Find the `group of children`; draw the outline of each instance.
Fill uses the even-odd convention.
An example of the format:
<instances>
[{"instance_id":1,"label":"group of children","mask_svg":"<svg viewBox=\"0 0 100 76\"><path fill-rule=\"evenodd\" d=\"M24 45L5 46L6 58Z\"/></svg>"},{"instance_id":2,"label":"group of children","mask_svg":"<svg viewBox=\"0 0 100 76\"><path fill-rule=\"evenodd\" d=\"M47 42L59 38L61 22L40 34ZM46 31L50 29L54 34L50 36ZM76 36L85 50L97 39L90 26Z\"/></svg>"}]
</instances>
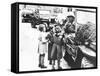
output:
<instances>
[{"instance_id":1,"label":"group of children","mask_svg":"<svg viewBox=\"0 0 100 76\"><path fill-rule=\"evenodd\" d=\"M62 67L60 65L60 60L62 59L64 50L66 46L67 41L71 41L71 43L73 43L73 40L72 42L70 38L70 37L74 37L75 35L75 26L73 22L74 22L75 18L76 17L69 15L71 16L67 16L66 20L62 21L63 22L59 21L59 20L52 24L52 22L49 26L49 31L47 34L46 31L47 29L45 28L47 28L45 24L40 24L38 30L39 28L40 34L38 40L39 38L38 52L39 50L39 67L44 68L46 68L45 64L44 66L44 61L45 53L48 52L48 56L49 64L53 65L52 66L52 69L55 69L55 60L57 60L57 65L58 69L62 69ZM70 40L66 39L69 38ZM74 54L73 55L74 57Z\"/></svg>"},{"instance_id":2,"label":"group of children","mask_svg":"<svg viewBox=\"0 0 100 76\"><path fill-rule=\"evenodd\" d=\"M46 24L40 24L38 28L38 29L40 32L39 39L38 37L39 43L38 47L39 57L39 67L42 68L48 68L44 65L44 61L45 55L48 51L48 56L49 64L52 65L52 69L55 69L55 61L57 61L57 69L64 69L61 66L61 59L63 58L68 64L71 68L81 68L81 64L82 60L84 57L84 55L80 48L79 49L78 44L80 44L79 42L75 40L75 25L74 20L75 22L75 17L72 15L68 15L66 19L61 21L57 20L53 23L50 23L49 26Z\"/></svg>"}]
</instances>

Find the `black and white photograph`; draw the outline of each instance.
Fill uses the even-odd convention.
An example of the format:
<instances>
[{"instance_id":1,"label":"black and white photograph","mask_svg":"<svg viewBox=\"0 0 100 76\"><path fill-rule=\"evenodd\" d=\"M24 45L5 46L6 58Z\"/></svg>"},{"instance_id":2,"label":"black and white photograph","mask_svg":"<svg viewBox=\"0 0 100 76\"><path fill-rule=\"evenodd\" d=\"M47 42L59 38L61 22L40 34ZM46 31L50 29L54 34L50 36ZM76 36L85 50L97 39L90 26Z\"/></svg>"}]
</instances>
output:
<instances>
[{"instance_id":1,"label":"black and white photograph","mask_svg":"<svg viewBox=\"0 0 100 76\"><path fill-rule=\"evenodd\" d=\"M18 16L19 34L19 57L19 72L22 71L46 71L46 70L50 71L78 69L82 69L95 68L97 67L97 47L96 34L97 36L96 29L97 24L96 22L97 18L96 17L97 11L96 7L92 8L83 6L83 7L68 6L48 5L30 4L32 5L25 3L21 3L23 4L19 4L19 8L17 10L20 12L17 12L19 17Z\"/></svg>"}]
</instances>

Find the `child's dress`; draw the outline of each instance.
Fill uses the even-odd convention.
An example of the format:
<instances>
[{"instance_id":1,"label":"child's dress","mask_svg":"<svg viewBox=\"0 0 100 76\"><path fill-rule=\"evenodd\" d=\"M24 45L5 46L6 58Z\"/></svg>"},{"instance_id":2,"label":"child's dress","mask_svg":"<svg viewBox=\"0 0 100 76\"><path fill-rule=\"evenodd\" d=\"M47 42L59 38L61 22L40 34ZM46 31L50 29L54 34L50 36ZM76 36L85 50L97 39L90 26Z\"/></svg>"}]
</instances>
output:
<instances>
[{"instance_id":1,"label":"child's dress","mask_svg":"<svg viewBox=\"0 0 100 76\"><path fill-rule=\"evenodd\" d=\"M45 54L47 51L47 38L46 40L47 33L43 32L40 32L39 39L39 43L38 47L39 51L38 49L39 54ZM35 44L35 43L34 42L34 44Z\"/></svg>"}]
</instances>

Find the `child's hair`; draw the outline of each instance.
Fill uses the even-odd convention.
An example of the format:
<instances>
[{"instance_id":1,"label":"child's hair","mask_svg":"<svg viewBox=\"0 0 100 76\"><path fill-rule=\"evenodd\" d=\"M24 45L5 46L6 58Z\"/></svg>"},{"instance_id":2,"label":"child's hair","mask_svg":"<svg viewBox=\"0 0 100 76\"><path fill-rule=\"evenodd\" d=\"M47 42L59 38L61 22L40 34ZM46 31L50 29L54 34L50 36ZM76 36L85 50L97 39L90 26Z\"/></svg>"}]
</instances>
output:
<instances>
[{"instance_id":1,"label":"child's hair","mask_svg":"<svg viewBox=\"0 0 100 76\"><path fill-rule=\"evenodd\" d=\"M42 31L45 29L41 26L39 26L39 31L43 32Z\"/></svg>"}]
</instances>

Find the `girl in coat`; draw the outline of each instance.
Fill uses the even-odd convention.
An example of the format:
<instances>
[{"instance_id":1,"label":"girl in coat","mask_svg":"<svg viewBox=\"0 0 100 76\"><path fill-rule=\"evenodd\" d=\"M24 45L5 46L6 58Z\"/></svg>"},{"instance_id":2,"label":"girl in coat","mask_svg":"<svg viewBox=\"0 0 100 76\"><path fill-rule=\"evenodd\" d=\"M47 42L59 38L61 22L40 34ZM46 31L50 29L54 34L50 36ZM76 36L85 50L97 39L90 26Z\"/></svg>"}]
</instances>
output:
<instances>
[{"instance_id":1,"label":"girl in coat","mask_svg":"<svg viewBox=\"0 0 100 76\"><path fill-rule=\"evenodd\" d=\"M53 44L51 53L52 63L52 69L55 69L54 65L55 67L55 60L57 60L57 63L58 69L62 69L60 65L60 61L62 57L62 35L60 35L61 31L61 30L60 26L56 26L53 30L54 31L53 38Z\"/></svg>"}]
</instances>

